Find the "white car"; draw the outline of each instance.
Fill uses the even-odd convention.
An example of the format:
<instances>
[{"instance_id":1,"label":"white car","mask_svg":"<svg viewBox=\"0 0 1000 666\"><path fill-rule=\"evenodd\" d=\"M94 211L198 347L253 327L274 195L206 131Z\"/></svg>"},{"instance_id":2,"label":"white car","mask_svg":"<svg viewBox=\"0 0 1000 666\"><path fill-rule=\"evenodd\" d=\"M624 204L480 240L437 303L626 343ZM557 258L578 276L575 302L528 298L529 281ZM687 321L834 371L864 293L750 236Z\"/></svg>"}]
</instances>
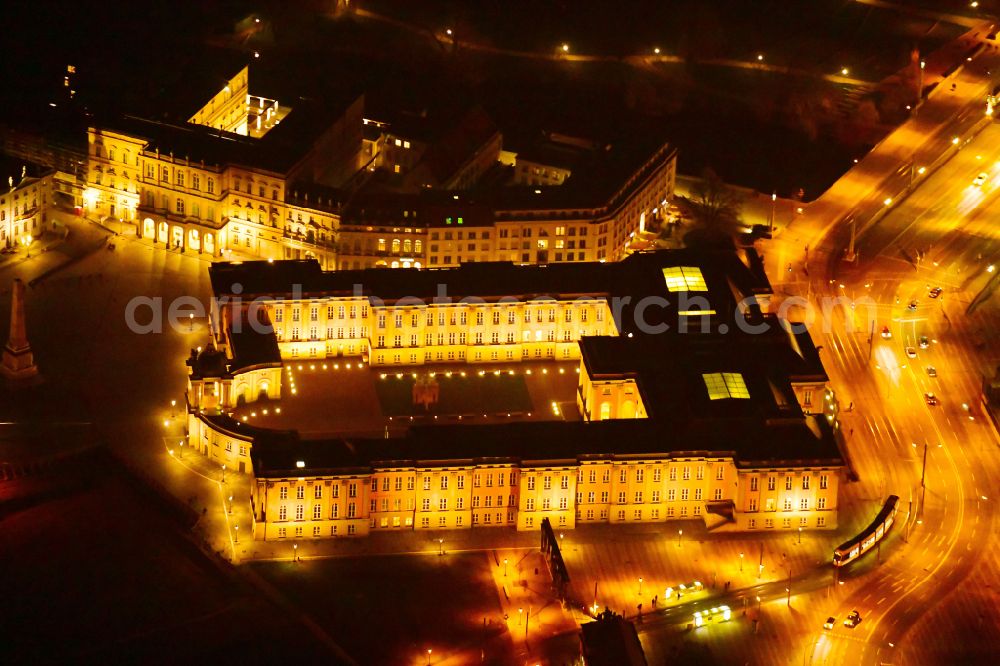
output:
<instances>
[{"instance_id":1,"label":"white car","mask_svg":"<svg viewBox=\"0 0 1000 666\"><path fill-rule=\"evenodd\" d=\"M973 184L975 187L979 187L983 185L989 177L987 173L982 172L974 179Z\"/></svg>"}]
</instances>

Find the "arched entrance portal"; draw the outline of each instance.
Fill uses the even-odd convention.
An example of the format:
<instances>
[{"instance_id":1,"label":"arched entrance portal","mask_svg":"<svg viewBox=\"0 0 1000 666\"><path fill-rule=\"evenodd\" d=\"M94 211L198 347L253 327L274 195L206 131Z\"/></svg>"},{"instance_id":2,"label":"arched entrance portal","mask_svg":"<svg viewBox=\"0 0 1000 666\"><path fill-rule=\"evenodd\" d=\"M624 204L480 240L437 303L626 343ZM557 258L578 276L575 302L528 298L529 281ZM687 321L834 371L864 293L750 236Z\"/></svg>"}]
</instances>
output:
<instances>
[{"instance_id":1,"label":"arched entrance portal","mask_svg":"<svg viewBox=\"0 0 1000 666\"><path fill-rule=\"evenodd\" d=\"M196 229L190 229L188 235L188 247L195 251L201 251L201 240L199 231Z\"/></svg>"},{"instance_id":2,"label":"arched entrance portal","mask_svg":"<svg viewBox=\"0 0 1000 666\"><path fill-rule=\"evenodd\" d=\"M168 226L166 222L160 222L158 226L158 231L156 240L165 244L168 242Z\"/></svg>"},{"instance_id":3,"label":"arched entrance portal","mask_svg":"<svg viewBox=\"0 0 1000 666\"><path fill-rule=\"evenodd\" d=\"M155 222L150 218L145 218L143 225L143 238L155 239Z\"/></svg>"}]
</instances>

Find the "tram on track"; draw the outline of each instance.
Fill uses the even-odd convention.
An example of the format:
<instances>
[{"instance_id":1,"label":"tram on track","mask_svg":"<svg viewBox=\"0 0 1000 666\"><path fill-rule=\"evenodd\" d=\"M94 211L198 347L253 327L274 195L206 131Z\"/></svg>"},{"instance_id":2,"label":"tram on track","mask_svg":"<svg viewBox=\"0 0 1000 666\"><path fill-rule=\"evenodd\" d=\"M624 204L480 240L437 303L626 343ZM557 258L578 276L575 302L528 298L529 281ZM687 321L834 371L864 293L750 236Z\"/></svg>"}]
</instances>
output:
<instances>
[{"instance_id":1,"label":"tram on track","mask_svg":"<svg viewBox=\"0 0 1000 666\"><path fill-rule=\"evenodd\" d=\"M891 494L874 520L858 535L842 544L834 550L833 561L834 566L841 567L860 557L871 549L880 540L887 534L895 519L899 497Z\"/></svg>"}]
</instances>

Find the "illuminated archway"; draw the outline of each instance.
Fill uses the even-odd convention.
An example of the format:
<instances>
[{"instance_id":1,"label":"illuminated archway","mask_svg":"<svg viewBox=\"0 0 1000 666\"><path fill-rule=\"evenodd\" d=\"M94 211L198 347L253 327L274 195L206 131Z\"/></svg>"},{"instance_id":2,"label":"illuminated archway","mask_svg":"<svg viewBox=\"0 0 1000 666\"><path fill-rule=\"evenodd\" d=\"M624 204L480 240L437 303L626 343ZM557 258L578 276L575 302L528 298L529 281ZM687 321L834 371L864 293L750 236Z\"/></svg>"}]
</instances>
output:
<instances>
[{"instance_id":1,"label":"illuminated archway","mask_svg":"<svg viewBox=\"0 0 1000 666\"><path fill-rule=\"evenodd\" d=\"M153 239L155 239L155 223L152 219L148 217L144 219L143 233L143 237Z\"/></svg>"},{"instance_id":2,"label":"illuminated archway","mask_svg":"<svg viewBox=\"0 0 1000 666\"><path fill-rule=\"evenodd\" d=\"M214 235L211 233L205 233L203 240L203 247L205 252L214 255L215 253L215 248Z\"/></svg>"},{"instance_id":3,"label":"illuminated archway","mask_svg":"<svg viewBox=\"0 0 1000 666\"><path fill-rule=\"evenodd\" d=\"M602 402L600 406L600 413L599 420L607 420L611 418L611 404L608 402Z\"/></svg>"},{"instance_id":4,"label":"illuminated archway","mask_svg":"<svg viewBox=\"0 0 1000 666\"><path fill-rule=\"evenodd\" d=\"M165 244L168 242L168 226L165 221L159 223L158 227L158 231L156 240Z\"/></svg>"},{"instance_id":5,"label":"illuminated archway","mask_svg":"<svg viewBox=\"0 0 1000 666\"><path fill-rule=\"evenodd\" d=\"M201 240L199 231L196 229L190 229L188 233L188 247L196 251L201 251Z\"/></svg>"},{"instance_id":6,"label":"illuminated archway","mask_svg":"<svg viewBox=\"0 0 1000 666\"><path fill-rule=\"evenodd\" d=\"M636 418L636 403L631 400L625 400L622 404L619 416L621 419Z\"/></svg>"}]
</instances>

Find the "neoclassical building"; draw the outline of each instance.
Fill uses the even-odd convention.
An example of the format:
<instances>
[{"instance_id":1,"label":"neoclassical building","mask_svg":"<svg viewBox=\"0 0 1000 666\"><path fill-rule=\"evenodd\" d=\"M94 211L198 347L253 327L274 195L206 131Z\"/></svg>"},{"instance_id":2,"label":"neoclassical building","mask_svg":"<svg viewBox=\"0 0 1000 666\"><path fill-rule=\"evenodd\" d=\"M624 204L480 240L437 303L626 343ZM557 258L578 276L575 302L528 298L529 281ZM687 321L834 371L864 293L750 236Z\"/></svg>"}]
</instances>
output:
<instances>
[{"instance_id":1,"label":"neoclassical building","mask_svg":"<svg viewBox=\"0 0 1000 666\"><path fill-rule=\"evenodd\" d=\"M166 118L129 115L92 122L87 134L87 186L83 193L84 212L101 220L117 220L140 236L162 246L215 259L316 259L322 268L443 267L473 262L551 263L618 260L624 257L633 238L661 218L673 193L676 171L676 149L657 141L598 143L549 134L544 143L560 146L559 167L539 162L548 153L524 152L502 149L503 135L481 108L437 120L435 132L398 118L393 124L365 118L365 95L318 79L289 77L274 57L246 65L177 96L180 109ZM527 173L557 171L559 178L530 178Z\"/></svg>"},{"instance_id":2,"label":"neoclassical building","mask_svg":"<svg viewBox=\"0 0 1000 666\"><path fill-rule=\"evenodd\" d=\"M699 519L715 530L830 529L837 525L837 488L843 465L838 446L837 404L810 335L768 311L769 284L754 253L674 251L636 254L620 262L531 266L468 263L456 269L323 271L315 261L215 263L210 270L215 297L211 343L189 357L188 427L191 446L219 463L253 475L251 501L256 539L365 535L375 530L501 527L536 530L544 517L562 529L589 522L623 523ZM378 367L571 361L578 364L577 413L566 421L520 421L478 426L418 423L393 438L310 439L307 434L255 427L236 417L238 405L264 399L279 410L284 363L336 358Z\"/></svg>"}]
</instances>

